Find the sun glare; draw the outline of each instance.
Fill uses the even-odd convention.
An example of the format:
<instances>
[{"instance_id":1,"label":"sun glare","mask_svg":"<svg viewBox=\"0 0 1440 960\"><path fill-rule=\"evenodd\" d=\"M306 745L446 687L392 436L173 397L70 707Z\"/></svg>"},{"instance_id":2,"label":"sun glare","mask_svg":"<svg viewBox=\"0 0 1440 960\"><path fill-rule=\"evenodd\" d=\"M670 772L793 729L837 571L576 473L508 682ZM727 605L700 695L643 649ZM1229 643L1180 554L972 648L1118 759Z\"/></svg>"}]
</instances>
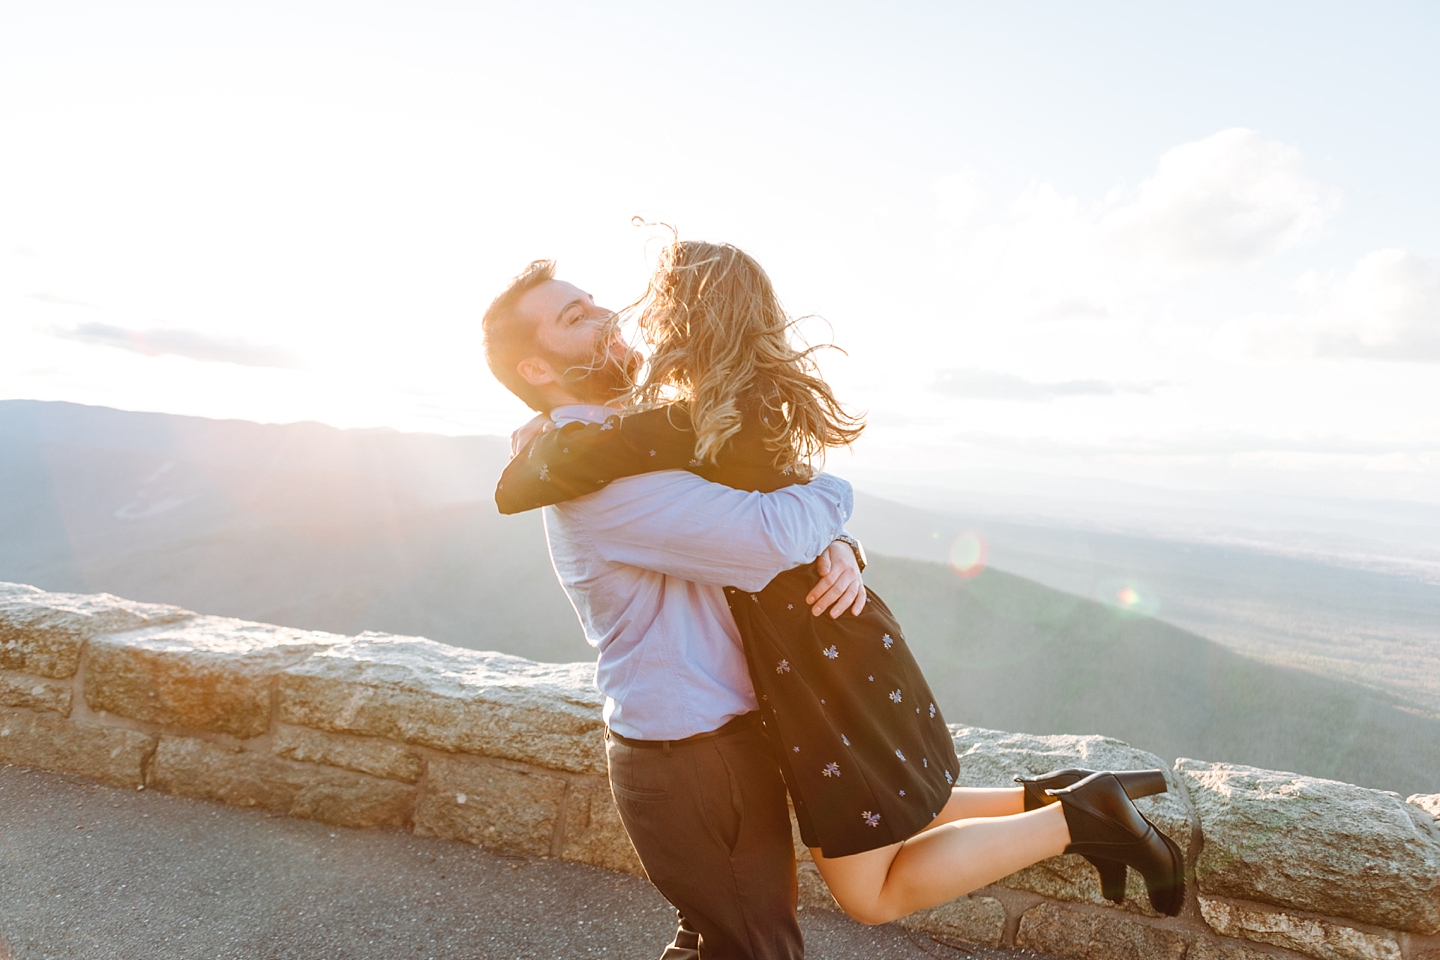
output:
<instances>
[{"instance_id":1,"label":"sun glare","mask_svg":"<svg viewBox=\"0 0 1440 960\"><path fill-rule=\"evenodd\" d=\"M970 579L979 575L985 568L988 558L988 543L979 533L966 532L958 536L952 544L949 553L949 566L961 579Z\"/></svg>"}]
</instances>

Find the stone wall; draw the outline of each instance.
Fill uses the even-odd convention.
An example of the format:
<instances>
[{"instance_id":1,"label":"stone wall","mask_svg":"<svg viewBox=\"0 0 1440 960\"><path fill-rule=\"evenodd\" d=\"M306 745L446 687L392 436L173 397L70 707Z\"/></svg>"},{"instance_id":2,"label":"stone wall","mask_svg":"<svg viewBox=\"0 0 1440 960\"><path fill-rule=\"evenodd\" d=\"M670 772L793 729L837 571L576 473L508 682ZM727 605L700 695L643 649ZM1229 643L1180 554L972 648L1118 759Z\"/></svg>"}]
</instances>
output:
<instances>
[{"instance_id":1,"label":"stone wall","mask_svg":"<svg viewBox=\"0 0 1440 960\"><path fill-rule=\"evenodd\" d=\"M462 650L423 639L372 634L346 637L213 617L110 597L54 594L23 585L0 584L0 761L63 771L134 789L156 789L358 828L385 827L538 856L553 856L638 874L641 869L620 824L605 779L600 701L587 664L541 664L506 655ZM1155 916L1135 875L1123 909L1102 900L1092 868L1077 856L1045 861L971 895L905 919L907 926L977 943L1017 945L1069 958L1209 960L1304 956L1329 960L1440 960L1440 795L1411 797L1269 770L1183 759L1169 768L1170 793L1140 801L1145 813L1187 849L1192 874L1185 911L1176 919ZM1114 769L1166 766L1158 758L1115 740L1094 736L1034 736L954 726L964 785L1007 785L1013 776L1075 765ZM801 894L805 908L836 909L802 847Z\"/></svg>"}]
</instances>

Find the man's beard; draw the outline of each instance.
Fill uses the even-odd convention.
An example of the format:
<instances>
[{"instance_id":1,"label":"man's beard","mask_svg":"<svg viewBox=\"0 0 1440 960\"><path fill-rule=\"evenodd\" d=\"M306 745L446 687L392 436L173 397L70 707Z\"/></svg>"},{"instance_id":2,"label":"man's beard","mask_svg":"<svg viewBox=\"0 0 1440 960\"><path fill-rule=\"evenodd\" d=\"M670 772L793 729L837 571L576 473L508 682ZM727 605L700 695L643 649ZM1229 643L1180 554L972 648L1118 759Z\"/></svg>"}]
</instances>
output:
<instances>
[{"instance_id":1,"label":"man's beard","mask_svg":"<svg viewBox=\"0 0 1440 960\"><path fill-rule=\"evenodd\" d=\"M550 364L561 371L561 383L568 392L583 402L599 404L609 403L624 396L632 390L640 364L640 356L633 350L627 350L622 357L617 357L609 350L609 340L603 338L591 355L580 357L550 356Z\"/></svg>"}]
</instances>

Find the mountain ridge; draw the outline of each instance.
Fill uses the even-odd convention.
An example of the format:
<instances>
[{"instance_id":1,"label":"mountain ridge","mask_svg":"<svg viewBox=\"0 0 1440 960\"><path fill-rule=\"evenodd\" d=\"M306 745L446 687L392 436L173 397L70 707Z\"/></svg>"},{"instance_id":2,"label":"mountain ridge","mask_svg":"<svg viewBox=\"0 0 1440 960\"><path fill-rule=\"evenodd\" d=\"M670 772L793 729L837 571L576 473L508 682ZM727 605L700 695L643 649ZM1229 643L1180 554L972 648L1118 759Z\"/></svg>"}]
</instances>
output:
<instances>
[{"instance_id":1,"label":"mountain ridge","mask_svg":"<svg viewBox=\"0 0 1440 960\"><path fill-rule=\"evenodd\" d=\"M68 592L105 592L252 620L351 634L373 629L559 662L594 658L551 568L539 513L502 518L490 502L494 481L509 454L501 438L456 438L124 413L100 408L7 401L0 411L0 578ZM1243 656L1192 631L994 568L961 580L943 563L887 555L886 522L908 508L860 495L854 529L876 554L866 580L890 602L950 721L1040 732L1104 733L1166 756L1207 756L1412 792L1440 792L1440 720L1406 711L1396 697L1357 683ZM964 520L931 516L915 522L961 524Z\"/></svg>"}]
</instances>

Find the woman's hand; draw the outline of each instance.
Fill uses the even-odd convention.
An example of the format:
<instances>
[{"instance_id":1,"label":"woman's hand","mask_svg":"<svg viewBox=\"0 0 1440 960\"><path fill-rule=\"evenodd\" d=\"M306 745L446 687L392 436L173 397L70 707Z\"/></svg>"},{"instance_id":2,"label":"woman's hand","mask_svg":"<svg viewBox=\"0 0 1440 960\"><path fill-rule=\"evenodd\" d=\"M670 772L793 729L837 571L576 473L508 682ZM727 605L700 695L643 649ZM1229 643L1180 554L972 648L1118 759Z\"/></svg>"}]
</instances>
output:
<instances>
[{"instance_id":1,"label":"woman's hand","mask_svg":"<svg viewBox=\"0 0 1440 960\"><path fill-rule=\"evenodd\" d=\"M838 618L849 608L853 614L860 615L866 603L866 595L858 563L853 550L848 544L837 541L831 543L825 552L816 558L816 568L821 578L806 598L806 602L812 604L812 614L818 617L828 609L832 618Z\"/></svg>"},{"instance_id":2,"label":"woman's hand","mask_svg":"<svg viewBox=\"0 0 1440 960\"><path fill-rule=\"evenodd\" d=\"M527 448L534 439L546 430L553 429L554 425L548 414L541 413L513 432L511 436L511 452L512 458L521 451Z\"/></svg>"}]
</instances>

